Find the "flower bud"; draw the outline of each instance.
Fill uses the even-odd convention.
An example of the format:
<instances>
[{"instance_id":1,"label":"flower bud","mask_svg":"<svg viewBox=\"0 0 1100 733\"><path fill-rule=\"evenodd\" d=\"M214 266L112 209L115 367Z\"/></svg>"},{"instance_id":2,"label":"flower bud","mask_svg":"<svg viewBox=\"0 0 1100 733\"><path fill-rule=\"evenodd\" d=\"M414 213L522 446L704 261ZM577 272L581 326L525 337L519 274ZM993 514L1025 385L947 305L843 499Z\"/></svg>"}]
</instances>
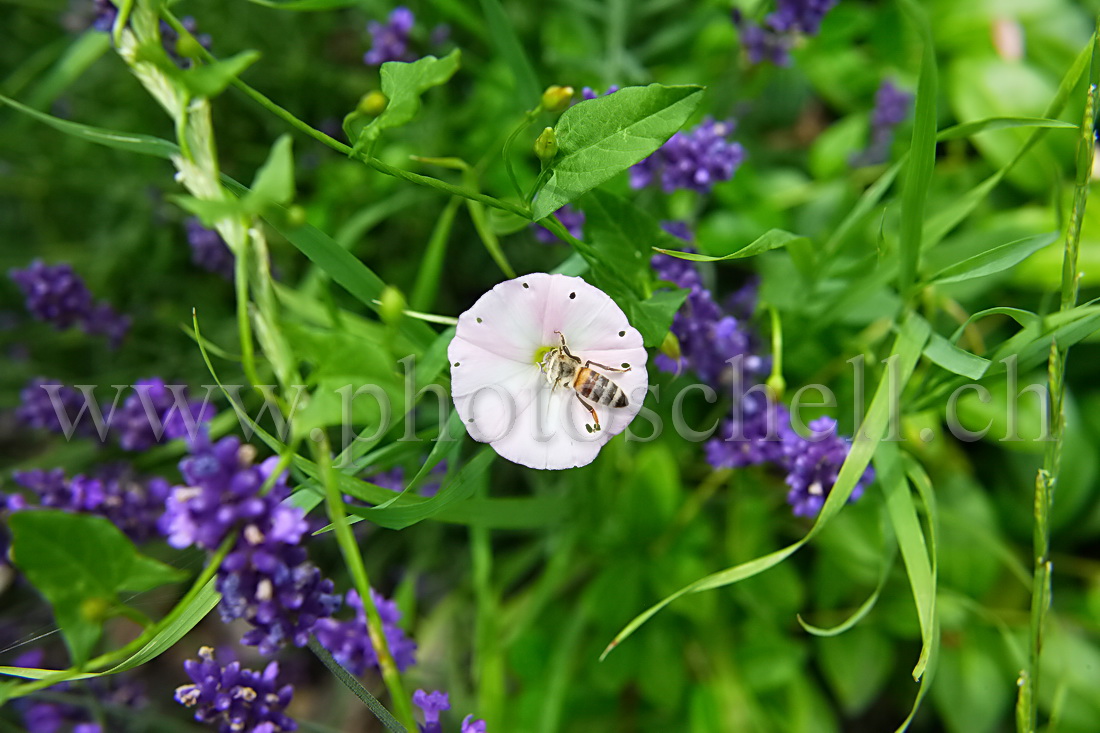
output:
<instances>
[{"instance_id":1,"label":"flower bud","mask_svg":"<svg viewBox=\"0 0 1100 733\"><path fill-rule=\"evenodd\" d=\"M782 397L785 391L786 386L785 379L779 374L771 374L766 381L766 385L774 394L777 399Z\"/></svg>"},{"instance_id":2,"label":"flower bud","mask_svg":"<svg viewBox=\"0 0 1100 733\"><path fill-rule=\"evenodd\" d=\"M203 47L192 35L187 34L179 37L175 45L175 51L180 57L188 59L198 59L202 57Z\"/></svg>"},{"instance_id":3,"label":"flower bud","mask_svg":"<svg viewBox=\"0 0 1100 733\"><path fill-rule=\"evenodd\" d=\"M671 359L678 362L681 360L681 352L679 340L675 334L670 331L666 335L661 344L660 348L660 352Z\"/></svg>"},{"instance_id":4,"label":"flower bud","mask_svg":"<svg viewBox=\"0 0 1100 733\"><path fill-rule=\"evenodd\" d=\"M552 160L556 155L558 151L558 146L556 138L556 133L552 127L546 127L536 140L534 146L534 152L539 159L545 162Z\"/></svg>"},{"instance_id":5,"label":"flower bud","mask_svg":"<svg viewBox=\"0 0 1100 733\"><path fill-rule=\"evenodd\" d=\"M383 291L380 298L380 315L383 321L388 324L397 324L404 316L404 311L406 307L406 301L403 295L398 289L388 285Z\"/></svg>"},{"instance_id":6,"label":"flower bud","mask_svg":"<svg viewBox=\"0 0 1100 733\"><path fill-rule=\"evenodd\" d=\"M574 94L573 87L554 85L547 88L542 95L541 102L543 109L548 112L555 113L564 111L569 105Z\"/></svg>"},{"instance_id":7,"label":"flower bud","mask_svg":"<svg viewBox=\"0 0 1100 733\"><path fill-rule=\"evenodd\" d=\"M363 114L373 117L379 116L385 109L389 101L385 94L377 90L375 90L363 96L359 101L357 109Z\"/></svg>"}]
</instances>

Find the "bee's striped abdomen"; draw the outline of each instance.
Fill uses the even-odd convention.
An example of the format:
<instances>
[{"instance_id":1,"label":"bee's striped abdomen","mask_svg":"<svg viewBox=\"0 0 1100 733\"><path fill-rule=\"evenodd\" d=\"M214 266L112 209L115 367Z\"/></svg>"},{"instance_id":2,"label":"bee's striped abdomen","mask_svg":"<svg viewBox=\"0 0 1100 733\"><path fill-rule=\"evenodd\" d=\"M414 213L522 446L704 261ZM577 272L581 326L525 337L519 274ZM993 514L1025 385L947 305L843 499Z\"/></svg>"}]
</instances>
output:
<instances>
[{"instance_id":1,"label":"bee's striped abdomen","mask_svg":"<svg viewBox=\"0 0 1100 733\"><path fill-rule=\"evenodd\" d=\"M578 369L573 386L577 393L599 405L615 407L626 407L628 403L627 397L621 388L605 376L591 369L582 367Z\"/></svg>"}]
</instances>

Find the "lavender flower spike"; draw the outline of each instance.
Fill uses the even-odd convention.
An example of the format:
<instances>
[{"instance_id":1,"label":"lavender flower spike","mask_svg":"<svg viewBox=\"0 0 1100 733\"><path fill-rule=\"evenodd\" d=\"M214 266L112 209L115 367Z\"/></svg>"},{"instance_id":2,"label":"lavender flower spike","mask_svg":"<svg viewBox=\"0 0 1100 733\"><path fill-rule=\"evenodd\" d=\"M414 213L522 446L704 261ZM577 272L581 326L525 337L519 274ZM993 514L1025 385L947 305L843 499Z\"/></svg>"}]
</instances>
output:
<instances>
[{"instance_id":1,"label":"lavender flower spike","mask_svg":"<svg viewBox=\"0 0 1100 733\"><path fill-rule=\"evenodd\" d=\"M378 667L377 655L368 634L367 618L363 604L356 590L350 590L346 595L347 605L355 610L355 618L342 622L331 618L321 619L313 630L319 642L332 652L334 658L343 666L357 676L364 674L368 668ZM399 670L403 671L415 663L416 643L405 634L398 624L402 615L394 601L386 599L371 588L372 599L381 616L387 647Z\"/></svg>"},{"instance_id":2,"label":"lavender flower spike","mask_svg":"<svg viewBox=\"0 0 1100 733\"><path fill-rule=\"evenodd\" d=\"M789 471L785 480L790 488L787 499L796 515L811 517L818 513L836 482L840 469L850 450L850 441L837 435L835 419L822 417L808 423L813 437L803 437L791 430L783 436L783 462ZM848 499L853 502L860 497L863 491L874 479L874 469L868 466Z\"/></svg>"},{"instance_id":3,"label":"lavender flower spike","mask_svg":"<svg viewBox=\"0 0 1100 733\"><path fill-rule=\"evenodd\" d=\"M255 628L245 634L241 643L258 646L261 653L270 655L287 642L303 647L318 621L333 614L341 604L330 580L321 577L319 570L309 562L300 541L309 529L302 510L283 503L290 493L281 474L266 494L260 495L260 489L274 471L278 459L272 458L257 466L253 465L255 450L230 436L215 443L199 441L192 445L192 455L180 462L180 470L189 486L177 487L169 498L161 526L172 546L180 548L195 544L213 551L229 536L236 537L231 550L219 567L215 588L223 595L219 609L225 622L244 617Z\"/></svg>"},{"instance_id":4,"label":"lavender flower spike","mask_svg":"<svg viewBox=\"0 0 1100 733\"><path fill-rule=\"evenodd\" d=\"M280 686L278 680L279 668L277 662L271 661L261 673L242 667L239 661L233 661L223 667L215 659L211 647L201 647L198 653L199 659L185 661L184 668L193 683L181 686L174 692L176 701L194 710L194 720L217 725L220 733L247 731L254 733L281 733L297 730L297 723L283 712L293 696L293 687L289 684Z\"/></svg>"},{"instance_id":5,"label":"lavender flower spike","mask_svg":"<svg viewBox=\"0 0 1100 733\"><path fill-rule=\"evenodd\" d=\"M440 713L450 709L449 697L447 693L436 691L427 694L423 689L419 689L414 692L412 700L424 713L425 723L419 726L421 733L442 733L442 726L439 720Z\"/></svg>"},{"instance_id":6,"label":"lavender flower spike","mask_svg":"<svg viewBox=\"0 0 1100 733\"><path fill-rule=\"evenodd\" d=\"M408 46L409 34L415 22L414 14L407 7L399 6L391 12L385 24L372 20L367 26L372 40L371 48L364 56L364 63L371 66L376 66L389 61L408 61Z\"/></svg>"}]
</instances>

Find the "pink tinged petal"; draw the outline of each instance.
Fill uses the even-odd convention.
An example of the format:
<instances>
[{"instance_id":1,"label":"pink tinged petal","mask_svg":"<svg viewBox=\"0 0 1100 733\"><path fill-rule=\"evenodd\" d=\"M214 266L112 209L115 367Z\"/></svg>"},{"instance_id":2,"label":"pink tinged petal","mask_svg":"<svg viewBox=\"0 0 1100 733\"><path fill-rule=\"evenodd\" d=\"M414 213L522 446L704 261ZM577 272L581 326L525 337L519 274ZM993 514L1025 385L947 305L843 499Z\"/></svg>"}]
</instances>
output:
<instances>
[{"instance_id":1,"label":"pink tinged petal","mask_svg":"<svg viewBox=\"0 0 1100 733\"><path fill-rule=\"evenodd\" d=\"M563 469L589 464L608 440L625 429L639 411L648 389L647 356L641 337L609 296L578 278L537 273L499 284L460 317L455 338L447 351L451 361L452 391L456 407L472 438L489 443L501 456L519 464L541 469ZM628 407L616 408L592 404L600 419L601 431L588 432L592 417L571 388L551 388L533 359L540 348L560 345L559 331L565 335L571 352L583 361L589 360L620 370L626 362L631 370L620 372L592 367L618 385L628 395Z\"/></svg>"}]
</instances>

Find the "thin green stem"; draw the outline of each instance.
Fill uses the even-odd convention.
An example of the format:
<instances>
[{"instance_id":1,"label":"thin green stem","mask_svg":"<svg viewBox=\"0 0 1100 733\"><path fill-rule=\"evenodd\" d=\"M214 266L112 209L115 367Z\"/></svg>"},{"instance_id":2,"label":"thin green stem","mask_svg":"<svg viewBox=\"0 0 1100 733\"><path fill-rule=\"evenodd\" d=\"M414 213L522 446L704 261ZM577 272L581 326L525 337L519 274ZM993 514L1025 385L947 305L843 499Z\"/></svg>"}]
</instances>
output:
<instances>
[{"instance_id":1,"label":"thin green stem","mask_svg":"<svg viewBox=\"0 0 1100 733\"><path fill-rule=\"evenodd\" d=\"M502 149L502 154L506 170L514 190L521 199L524 199L524 195L511 161L511 148L517 136L528 129L537 116L541 109L541 105L532 110L529 110L525 113L523 121L510 133L505 142Z\"/></svg>"},{"instance_id":2,"label":"thin green stem","mask_svg":"<svg viewBox=\"0 0 1100 733\"><path fill-rule=\"evenodd\" d=\"M416 730L416 724L412 713L410 696L406 695L401 677L384 635L382 620L372 596L370 583L360 551L347 517L344 502L336 482L331 462L331 448L327 435L323 434L315 449L315 460L319 468L325 491L326 508L345 562L351 575L366 612L368 633L377 658L384 682L389 691L396 716L408 730Z\"/></svg>"},{"instance_id":3,"label":"thin green stem","mask_svg":"<svg viewBox=\"0 0 1100 733\"><path fill-rule=\"evenodd\" d=\"M315 637L311 636L308 643L309 648L334 676L358 697L388 730L394 733L407 733L406 728L361 684L357 678L336 661L328 650L319 643Z\"/></svg>"},{"instance_id":4,"label":"thin green stem","mask_svg":"<svg viewBox=\"0 0 1100 733\"><path fill-rule=\"evenodd\" d=\"M505 695L504 685L505 671L500 644L500 632L497 622L499 616L497 599L492 586L493 559L490 532L487 528L474 524L470 528L471 558L475 596L477 604L477 621L475 635L478 695L478 710L490 729L498 728L500 724L501 706ZM479 499L488 498L487 481L481 480L474 494Z\"/></svg>"},{"instance_id":5,"label":"thin green stem","mask_svg":"<svg viewBox=\"0 0 1100 733\"><path fill-rule=\"evenodd\" d=\"M260 92L238 78L234 78L232 84L249 98L300 132L345 155L359 160L376 171L420 185L432 188L454 196L458 196L518 215L526 219L531 219L531 212L526 208L437 179L407 171L388 164L364 152L355 152L353 148L310 126ZM162 18L182 36L191 34L169 10L161 8ZM202 59L208 63L216 62L217 58L196 44Z\"/></svg>"},{"instance_id":6,"label":"thin green stem","mask_svg":"<svg viewBox=\"0 0 1100 733\"><path fill-rule=\"evenodd\" d=\"M1068 347L1061 347L1053 339L1048 362L1048 376L1050 395L1050 441L1046 446L1042 468L1038 471L1034 491L1033 558L1034 558L1027 669L1022 672L1017 707L1017 729L1022 733L1035 733L1039 728L1038 711L1041 658L1044 629L1051 602L1052 565L1050 559L1050 514L1059 477L1064 438L1065 370ZM1086 207L1093 163L1097 102L1097 84L1100 79L1100 55L1096 43L1098 34L1093 37L1092 64L1084 114L1078 146L1075 186L1072 210L1064 248L1060 309L1064 313L1076 307L1079 285L1078 257L1081 229Z\"/></svg>"}]
</instances>

